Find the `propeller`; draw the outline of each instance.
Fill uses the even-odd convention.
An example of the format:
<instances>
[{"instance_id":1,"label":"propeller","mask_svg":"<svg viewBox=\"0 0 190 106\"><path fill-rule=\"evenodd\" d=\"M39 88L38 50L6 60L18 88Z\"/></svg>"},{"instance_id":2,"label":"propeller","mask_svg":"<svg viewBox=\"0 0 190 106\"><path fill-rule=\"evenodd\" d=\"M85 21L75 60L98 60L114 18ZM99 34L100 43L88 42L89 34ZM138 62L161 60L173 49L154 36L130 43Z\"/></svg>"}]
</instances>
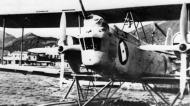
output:
<instances>
[{"instance_id":1,"label":"propeller","mask_svg":"<svg viewBox=\"0 0 190 106\"><path fill-rule=\"evenodd\" d=\"M183 97L183 93L184 93L187 81L186 82L187 77L186 73L187 69L187 52L181 52L181 60L180 75L180 96L181 100ZM187 25L188 21L187 14L188 14L187 12L187 8L186 4L183 4L180 17L180 31L182 38L182 42L180 42L184 45L188 45L187 39L188 27L188 23ZM190 49L189 47L185 49Z\"/></svg>"},{"instance_id":2,"label":"propeller","mask_svg":"<svg viewBox=\"0 0 190 106\"><path fill-rule=\"evenodd\" d=\"M66 46L66 41L67 37L66 32L66 17L65 12L62 12L60 23L60 28L62 35L60 36L60 40L58 44L63 46L60 46L59 47L59 51L61 48L62 47L63 50L65 48L63 48L65 44ZM60 76L60 89L62 89L62 87L64 76L64 60L65 62L64 57L64 53L61 53L60 57L61 55L61 63L60 67L61 65Z\"/></svg>"},{"instance_id":3,"label":"propeller","mask_svg":"<svg viewBox=\"0 0 190 106\"><path fill-rule=\"evenodd\" d=\"M60 28L61 34L60 39L58 43L59 47L58 48L58 52L60 53L61 61L60 68L61 66L60 73L60 89L62 89L62 86L64 78L64 71L65 73L64 68L65 68L64 65L65 60L64 55L65 51L72 50L76 50L80 51L81 50L81 46L79 45L74 45L69 43L68 41L69 37L73 37L78 38L80 37L69 35L70 36L66 35L66 15L64 11L63 11L61 16L60 23Z\"/></svg>"},{"instance_id":4,"label":"propeller","mask_svg":"<svg viewBox=\"0 0 190 106\"><path fill-rule=\"evenodd\" d=\"M183 96L185 89L187 81L187 77L186 73L187 69L187 50L189 50L190 49L190 45L187 41L188 27L188 19L187 6L185 5L188 5L184 3L182 6L180 17L180 33L182 38L182 42L181 40L180 44L176 45L143 45L139 47L139 48L143 50L156 51L178 51L180 54L181 59L180 62L181 63L180 70L180 76L179 81L180 79L179 83L180 87L180 98L182 101L183 97Z\"/></svg>"}]
</instances>

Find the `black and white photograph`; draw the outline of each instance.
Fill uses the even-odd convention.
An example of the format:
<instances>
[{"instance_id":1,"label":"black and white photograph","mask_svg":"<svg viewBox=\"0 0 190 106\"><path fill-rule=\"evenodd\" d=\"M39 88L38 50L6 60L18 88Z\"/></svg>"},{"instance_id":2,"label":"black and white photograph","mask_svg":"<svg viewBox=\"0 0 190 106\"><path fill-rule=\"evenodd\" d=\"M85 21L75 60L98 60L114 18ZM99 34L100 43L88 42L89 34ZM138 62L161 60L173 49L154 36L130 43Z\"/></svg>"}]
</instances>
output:
<instances>
[{"instance_id":1,"label":"black and white photograph","mask_svg":"<svg viewBox=\"0 0 190 106\"><path fill-rule=\"evenodd\" d=\"M190 11L190 0L1 0L0 5L0 106L190 106Z\"/></svg>"}]
</instances>

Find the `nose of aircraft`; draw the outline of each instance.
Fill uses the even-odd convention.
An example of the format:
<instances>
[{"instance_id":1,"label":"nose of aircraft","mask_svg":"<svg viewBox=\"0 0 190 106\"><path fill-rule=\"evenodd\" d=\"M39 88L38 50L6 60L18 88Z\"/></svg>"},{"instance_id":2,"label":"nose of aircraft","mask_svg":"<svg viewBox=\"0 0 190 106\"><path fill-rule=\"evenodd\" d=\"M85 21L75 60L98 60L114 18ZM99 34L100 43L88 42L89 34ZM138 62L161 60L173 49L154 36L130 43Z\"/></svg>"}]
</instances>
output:
<instances>
[{"instance_id":1,"label":"nose of aircraft","mask_svg":"<svg viewBox=\"0 0 190 106\"><path fill-rule=\"evenodd\" d=\"M105 32L103 30L102 32L102 27L93 27L89 29L84 32L82 36L83 36L80 40L82 46L82 50L81 52L82 56L82 60L83 64L89 66L101 64L103 57L104 59L105 52L104 47L103 49L105 43L104 40L105 36Z\"/></svg>"},{"instance_id":2,"label":"nose of aircraft","mask_svg":"<svg viewBox=\"0 0 190 106\"><path fill-rule=\"evenodd\" d=\"M99 51L89 50L85 50L87 51L82 51L82 61L84 65L89 66L97 65L101 64L102 61L101 61L103 57L104 53Z\"/></svg>"},{"instance_id":3,"label":"nose of aircraft","mask_svg":"<svg viewBox=\"0 0 190 106\"><path fill-rule=\"evenodd\" d=\"M83 35L86 36L80 39L80 40L82 48L81 52L82 56L82 61L84 65L90 66L100 64L102 59L103 58L105 53L103 51L102 46L103 44L101 36L102 38L102 34L93 33L94 31L91 33L90 33Z\"/></svg>"},{"instance_id":4,"label":"nose of aircraft","mask_svg":"<svg viewBox=\"0 0 190 106\"><path fill-rule=\"evenodd\" d=\"M107 33L109 28L108 26L105 22L102 17L95 15L91 15L91 18L87 20L84 21L84 27L81 36L80 41L82 48L81 52L82 56L82 60L83 64L87 66L98 65L102 64L102 62L104 62L106 55L105 56L106 52L105 47L106 45L105 40L107 36L106 31Z\"/></svg>"}]
</instances>

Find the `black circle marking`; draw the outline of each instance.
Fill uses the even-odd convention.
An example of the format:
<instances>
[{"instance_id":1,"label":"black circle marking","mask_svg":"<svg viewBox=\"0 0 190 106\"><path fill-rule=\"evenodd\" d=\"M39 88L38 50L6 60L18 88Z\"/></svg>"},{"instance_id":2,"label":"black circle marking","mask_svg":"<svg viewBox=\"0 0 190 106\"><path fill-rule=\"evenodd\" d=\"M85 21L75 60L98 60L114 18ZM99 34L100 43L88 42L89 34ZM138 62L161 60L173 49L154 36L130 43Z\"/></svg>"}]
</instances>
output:
<instances>
[{"instance_id":1,"label":"black circle marking","mask_svg":"<svg viewBox=\"0 0 190 106\"><path fill-rule=\"evenodd\" d=\"M118 50L119 60L122 65L125 65L127 62L129 54L127 44L122 40L119 41Z\"/></svg>"}]
</instances>

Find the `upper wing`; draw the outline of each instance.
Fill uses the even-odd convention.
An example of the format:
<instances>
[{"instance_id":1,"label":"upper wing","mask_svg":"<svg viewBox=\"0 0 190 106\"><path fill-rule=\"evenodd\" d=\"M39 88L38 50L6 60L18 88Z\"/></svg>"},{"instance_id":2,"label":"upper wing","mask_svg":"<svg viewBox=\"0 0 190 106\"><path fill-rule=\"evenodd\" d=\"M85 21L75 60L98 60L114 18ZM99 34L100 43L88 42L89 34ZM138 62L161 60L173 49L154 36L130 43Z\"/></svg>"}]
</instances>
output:
<instances>
[{"instance_id":1,"label":"upper wing","mask_svg":"<svg viewBox=\"0 0 190 106\"><path fill-rule=\"evenodd\" d=\"M179 19L180 12L181 8L181 3L177 2L177 0L173 0L170 4L165 2L159 2L159 3L153 0L151 3L144 0L139 0L135 2L122 0L118 0L117 2L113 0L106 0L103 2L99 0L93 0L91 1L87 0L83 0L84 4L84 7L86 7L87 12L94 14L100 15L101 16L109 23L117 23L124 22L124 18L126 17L127 12L132 11L134 20L139 21L143 21L164 20L174 20ZM60 19L62 11L62 10L66 12L67 23L67 27L78 27L79 25L79 18L77 17L81 16L82 17L82 12L81 14L80 8L66 8L69 6L66 6L67 2L71 2L69 1L65 2L64 1L59 3L65 3L64 8L57 7L60 10L55 10L56 6L57 4L53 4L54 6L54 10L56 11L47 11L49 10L41 11L37 11L39 7L39 5L35 12L33 11L20 11L25 8L21 6L19 10L18 11L20 12L7 12L9 13L4 12L0 13L0 24L2 27L3 19L6 19L6 27L17 28L21 27L30 28L51 27L59 27ZM83 26L83 19L84 18L80 18L80 26ZM75 0L75 5L73 4L75 7L77 2L79 1ZM190 3L190 1L186 0L186 2ZM160 0L163 1L168 1L166 0ZM146 3L141 3L144 1ZM58 2L58 0L54 1ZM93 4L94 2L94 6L92 6ZM80 7L79 5L78 3L78 7ZM188 3L188 7L190 7L189 5Z\"/></svg>"}]
</instances>

